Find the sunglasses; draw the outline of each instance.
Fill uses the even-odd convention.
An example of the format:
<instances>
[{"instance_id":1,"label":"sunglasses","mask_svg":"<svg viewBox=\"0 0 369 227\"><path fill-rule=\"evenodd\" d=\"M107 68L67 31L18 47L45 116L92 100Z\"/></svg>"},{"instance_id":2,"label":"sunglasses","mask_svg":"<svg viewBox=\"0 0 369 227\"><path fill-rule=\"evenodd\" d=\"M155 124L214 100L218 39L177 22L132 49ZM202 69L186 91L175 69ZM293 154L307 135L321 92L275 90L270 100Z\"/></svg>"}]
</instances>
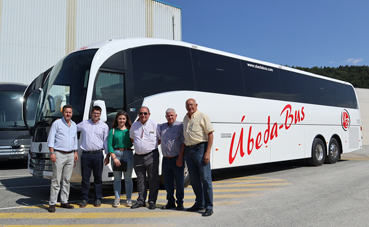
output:
<instances>
[{"instance_id":1,"label":"sunglasses","mask_svg":"<svg viewBox=\"0 0 369 227\"><path fill-rule=\"evenodd\" d=\"M148 115L148 113L146 112L140 112L139 115Z\"/></svg>"}]
</instances>

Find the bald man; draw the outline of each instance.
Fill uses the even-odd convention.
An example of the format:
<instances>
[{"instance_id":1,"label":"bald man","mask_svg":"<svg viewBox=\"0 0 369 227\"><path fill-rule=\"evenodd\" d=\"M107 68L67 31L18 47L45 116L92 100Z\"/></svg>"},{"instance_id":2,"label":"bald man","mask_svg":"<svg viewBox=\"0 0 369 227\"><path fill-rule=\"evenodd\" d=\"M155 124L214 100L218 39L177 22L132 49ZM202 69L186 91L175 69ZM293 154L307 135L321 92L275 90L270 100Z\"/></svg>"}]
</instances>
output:
<instances>
[{"instance_id":1,"label":"bald man","mask_svg":"<svg viewBox=\"0 0 369 227\"><path fill-rule=\"evenodd\" d=\"M205 213L201 214L205 217L213 215L213 195L211 171L210 160L211 149L213 142L213 135L214 129L208 116L205 114L197 110L197 105L198 105L194 99L188 99L185 104L186 104L187 113L183 120L183 130L185 149L185 158L188 168L192 187L196 197L195 203L192 207L187 209L187 211L197 211L205 209Z\"/></svg>"}]
</instances>

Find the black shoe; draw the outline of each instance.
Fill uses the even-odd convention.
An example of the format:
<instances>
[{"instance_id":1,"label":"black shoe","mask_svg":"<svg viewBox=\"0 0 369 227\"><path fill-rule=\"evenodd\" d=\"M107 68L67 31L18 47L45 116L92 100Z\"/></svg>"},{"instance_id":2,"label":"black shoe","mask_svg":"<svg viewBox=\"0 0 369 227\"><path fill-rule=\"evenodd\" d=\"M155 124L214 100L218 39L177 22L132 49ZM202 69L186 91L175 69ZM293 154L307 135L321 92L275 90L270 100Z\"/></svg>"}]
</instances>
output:
<instances>
[{"instance_id":1,"label":"black shoe","mask_svg":"<svg viewBox=\"0 0 369 227\"><path fill-rule=\"evenodd\" d=\"M149 203L149 205L148 209L152 210L155 209L156 209L156 207L155 203Z\"/></svg>"},{"instance_id":2,"label":"black shoe","mask_svg":"<svg viewBox=\"0 0 369 227\"><path fill-rule=\"evenodd\" d=\"M83 199L79 205L80 208L85 208L88 204L88 202L87 201Z\"/></svg>"},{"instance_id":3,"label":"black shoe","mask_svg":"<svg viewBox=\"0 0 369 227\"><path fill-rule=\"evenodd\" d=\"M55 211L55 205L50 205L48 209L48 212L54 213Z\"/></svg>"},{"instance_id":4,"label":"black shoe","mask_svg":"<svg viewBox=\"0 0 369 227\"><path fill-rule=\"evenodd\" d=\"M176 205L175 204L171 204L167 203L165 206L161 207L162 210L174 208L176 208Z\"/></svg>"},{"instance_id":5,"label":"black shoe","mask_svg":"<svg viewBox=\"0 0 369 227\"><path fill-rule=\"evenodd\" d=\"M213 210L211 209L206 209L204 213L201 215L205 217L210 216L213 214Z\"/></svg>"},{"instance_id":6,"label":"black shoe","mask_svg":"<svg viewBox=\"0 0 369 227\"><path fill-rule=\"evenodd\" d=\"M101 200L100 199L96 199L94 203L94 207L100 207L101 205Z\"/></svg>"},{"instance_id":7,"label":"black shoe","mask_svg":"<svg viewBox=\"0 0 369 227\"><path fill-rule=\"evenodd\" d=\"M183 204L180 204L179 206L178 204L176 209L179 210L184 210L184 208Z\"/></svg>"},{"instance_id":8,"label":"black shoe","mask_svg":"<svg viewBox=\"0 0 369 227\"><path fill-rule=\"evenodd\" d=\"M200 206L193 205L192 207L187 209L187 211L194 212L195 211L204 210L204 207L202 206L198 207Z\"/></svg>"},{"instance_id":9,"label":"black shoe","mask_svg":"<svg viewBox=\"0 0 369 227\"><path fill-rule=\"evenodd\" d=\"M129 208L134 209L141 207L146 207L146 204L136 203Z\"/></svg>"},{"instance_id":10,"label":"black shoe","mask_svg":"<svg viewBox=\"0 0 369 227\"><path fill-rule=\"evenodd\" d=\"M65 203L60 205L62 206L60 207L68 209L73 209L74 207L75 206L68 204L70 203Z\"/></svg>"}]
</instances>

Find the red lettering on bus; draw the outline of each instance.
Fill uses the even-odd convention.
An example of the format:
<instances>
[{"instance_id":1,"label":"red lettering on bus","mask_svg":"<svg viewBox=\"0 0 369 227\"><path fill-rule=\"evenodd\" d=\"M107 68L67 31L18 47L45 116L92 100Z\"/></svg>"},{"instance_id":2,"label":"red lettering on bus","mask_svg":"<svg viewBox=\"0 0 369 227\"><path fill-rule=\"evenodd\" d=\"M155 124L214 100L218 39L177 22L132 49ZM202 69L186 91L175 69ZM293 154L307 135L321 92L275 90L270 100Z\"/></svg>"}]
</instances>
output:
<instances>
[{"instance_id":1,"label":"red lettering on bus","mask_svg":"<svg viewBox=\"0 0 369 227\"><path fill-rule=\"evenodd\" d=\"M285 120L284 124L283 124L278 127L278 123L275 122L271 129L270 116L268 116L267 124L267 128L264 132L264 136L261 131L257 133L255 140L252 136L252 126L249 127L249 130L247 142L247 154L250 156L255 146L255 150L259 150L263 145L263 141L265 145L270 141L278 137L278 129L282 130L284 127L286 131L293 125L291 124L296 124L304 120L305 116L304 107L299 110L292 111L292 106L288 103L283 109L280 114L281 117L285 112ZM234 141L236 136L236 132L234 132L231 140L229 156L229 163L232 164L237 156L238 150L240 150L240 155L242 158L245 154L243 145L244 135L243 133L245 128L241 127L240 135L237 147L235 152L233 155L233 149ZM243 122L246 116L242 116L241 122Z\"/></svg>"},{"instance_id":2,"label":"red lettering on bus","mask_svg":"<svg viewBox=\"0 0 369 227\"><path fill-rule=\"evenodd\" d=\"M250 126L249 129L248 139L247 146L247 151L248 155L250 155L253 149L254 143L254 139L252 138L251 137L252 126ZM250 145L251 142L251 147Z\"/></svg>"}]
</instances>

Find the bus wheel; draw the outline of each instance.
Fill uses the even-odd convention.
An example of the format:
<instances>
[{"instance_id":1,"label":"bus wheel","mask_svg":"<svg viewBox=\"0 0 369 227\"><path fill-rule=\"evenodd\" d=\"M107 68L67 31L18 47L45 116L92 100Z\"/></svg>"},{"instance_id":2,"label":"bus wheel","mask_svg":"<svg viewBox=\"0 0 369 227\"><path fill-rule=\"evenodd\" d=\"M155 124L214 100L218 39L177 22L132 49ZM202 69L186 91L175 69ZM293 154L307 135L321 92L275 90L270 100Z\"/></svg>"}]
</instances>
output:
<instances>
[{"instance_id":1,"label":"bus wheel","mask_svg":"<svg viewBox=\"0 0 369 227\"><path fill-rule=\"evenodd\" d=\"M313 143L312 150L312 154L311 158L308 159L308 163L313 166L320 166L324 163L325 159L325 148L324 144L322 140L318 138L315 138Z\"/></svg>"},{"instance_id":2,"label":"bus wheel","mask_svg":"<svg viewBox=\"0 0 369 227\"><path fill-rule=\"evenodd\" d=\"M330 139L329 148L327 159L326 157L325 163L332 164L336 163L340 158L340 153L341 153L339 144L335 138Z\"/></svg>"},{"instance_id":3,"label":"bus wheel","mask_svg":"<svg viewBox=\"0 0 369 227\"><path fill-rule=\"evenodd\" d=\"M184 167L184 187L186 188L190 183L190 179L189 172L186 162L184 162L185 166Z\"/></svg>"},{"instance_id":4,"label":"bus wheel","mask_svg":"<svg viewBox=\"0 0 369 227\"><path fill-rule=\"evenodd\" d=\"M188 168L186 162L184 162L184 188L186 188L190 183L190 178ZM160 181L164 187L164 179L162 174L160 177ZM174 180L174 186L176 189L176 183Z\"/></svg>"}]
</instances>

